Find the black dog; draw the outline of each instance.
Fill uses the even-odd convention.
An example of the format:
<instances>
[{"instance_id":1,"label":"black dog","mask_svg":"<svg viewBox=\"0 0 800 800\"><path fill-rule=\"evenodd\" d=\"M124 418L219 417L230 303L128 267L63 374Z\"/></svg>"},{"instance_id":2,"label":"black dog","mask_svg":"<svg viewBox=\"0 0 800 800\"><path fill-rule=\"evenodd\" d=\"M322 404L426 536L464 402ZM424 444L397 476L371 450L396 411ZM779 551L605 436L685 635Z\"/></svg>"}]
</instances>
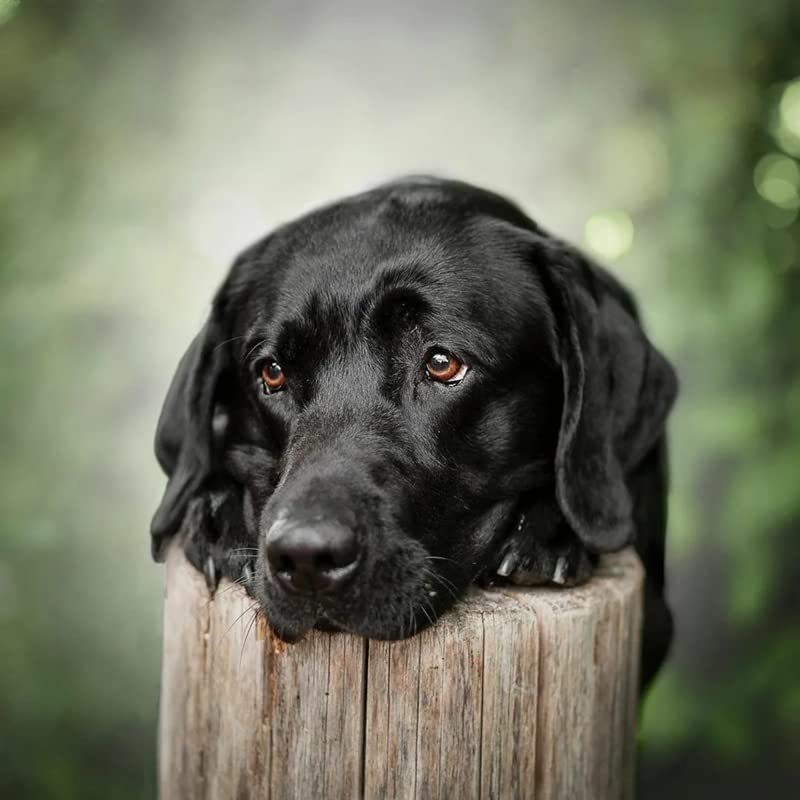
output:
<instances>
[{"instance_id":1,"label":"black dog","mask_svg":"<svg viewBox=\"0 0 800 800\"><path fill-rule=\"evenodd\" d=\"M182 529L186 554L214 587L220 575L245 581L278 636L293 641L315 626L384 639L403 638L430 624L475 581L572 584L588 578L596 555L634 543L647 570L643 678L649 680L665 656L672 625L663 595L666 479L664 424L677 390L674 371L643 334L631 296L610 275L579 252L543 231L508 200L460 182L411 177L341 201L280 228L239 256L213 302L210 318L184 355L168 392L156 435L156 453L170 481L152 524L154 556L162 557L168 539Z\"/></svg>"}]
</instances>

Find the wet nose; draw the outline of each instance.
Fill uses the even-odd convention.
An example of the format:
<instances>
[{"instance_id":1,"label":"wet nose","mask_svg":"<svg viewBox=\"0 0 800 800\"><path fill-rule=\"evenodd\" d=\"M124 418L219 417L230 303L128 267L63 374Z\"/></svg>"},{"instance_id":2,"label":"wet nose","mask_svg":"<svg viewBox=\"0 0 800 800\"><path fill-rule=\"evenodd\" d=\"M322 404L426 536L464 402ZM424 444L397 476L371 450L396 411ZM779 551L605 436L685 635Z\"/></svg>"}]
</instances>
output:
<instances>
[{"instance_id":1,"label":"wet nose","mask_svg":"<svg viewBox=\"0 0 800 800\"><path fill-rule=\"evenodd\" d=\"M359 552L356 536L350 528L334 521L323 521L312 523L285 520L275 523L269 530L266 540L266 556L272 573L285 588L298 593L334 593L340 590L349 582L356 570Z\"/></svg>"}]
</instances>

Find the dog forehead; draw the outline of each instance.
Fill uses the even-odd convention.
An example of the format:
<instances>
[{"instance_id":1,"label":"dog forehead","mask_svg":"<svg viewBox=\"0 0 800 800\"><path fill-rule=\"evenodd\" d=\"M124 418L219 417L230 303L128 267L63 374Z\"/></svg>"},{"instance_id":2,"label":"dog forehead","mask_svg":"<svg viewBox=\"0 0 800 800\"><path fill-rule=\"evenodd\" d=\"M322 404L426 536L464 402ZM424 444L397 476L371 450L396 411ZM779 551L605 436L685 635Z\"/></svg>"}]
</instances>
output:
<instances>
[{"instance_id":1,"label":"dog forehead","mask_svg":"<svg viewBox=\"0 0 800 800\"><path fill-rule=\"evenodd\" d=\"M470 261L470 242L460 234L458 226L444 213L432 213L416 218L391 204L362 205L352 209L345 205L334 207L331 212L299 221L292 237L291 246L284 256L287 260L286 276L290 291L296 291L295 283L314 284L337 283L347 286L362 286L374 276L389 269L412 265L419 270L434 271L446 262L459 262L465 265Z\"/></svg>"},{"instance_id":2,"label":"dog forehead","mask_svg":"<svg viewBox=\"0 0 800 800\"><path fill-rule=\"evenodd\" d=\"M299 297L339 295L343 300L360 296L372 286L379 287L395 280L422 288L430 287L445 298L475 294L484 297L503 292L509 281L519 290L522 271L527 271L517 251L509 243L511 226L507 215L516 212L513 206L504 209L502 199L491 196L492 203L480 202L458 190L444 191L439 183L408 186L400 183L341 201L302 217L285 227L274 251L278 280L272 289L283 301L296 302ZM499 207L509 214L495 214Z\"/></svg>"},{"instance_id":3,"label":"dog forehead","mask_svg":"<svg viewBox=\"0 0 800 800\"><path fill-rule=\"evenodd\" d=\"M455 328L464 323L481 324L499 340L511 337L534 316L546 319L550 312L540 283L519 245L521 228L534 225L527 218L511 219L518 211L497 195L475 201L473 187L443 189L440 183L414 185L394 184L324 207L286 225L272 237L269 247L261 252L246 303L253 337L268 329L275 332L288 322L314 327L319 334L330 326L355 331L365 311L396 288L416 290L436 313L443 330Z\"/></svg>"}]
</instances>

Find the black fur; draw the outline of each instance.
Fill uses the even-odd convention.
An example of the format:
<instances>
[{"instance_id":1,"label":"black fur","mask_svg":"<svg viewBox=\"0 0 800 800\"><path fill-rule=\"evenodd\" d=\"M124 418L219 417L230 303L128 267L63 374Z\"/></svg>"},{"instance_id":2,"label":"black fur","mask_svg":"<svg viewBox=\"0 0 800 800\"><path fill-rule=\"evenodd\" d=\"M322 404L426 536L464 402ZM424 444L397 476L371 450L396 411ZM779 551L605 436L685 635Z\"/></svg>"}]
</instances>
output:
<instances>
[{"instance_id":1,"label":"black fur","mask_svg":"<svg viewBox=\"0 0 800 800\"><path fill-rule=\"evenodd\" d=\"M666 474L664 423L677 391L674 371L643 334L631 296L610 275L577 250L546 233L503 197L459 182L412 177L336 203L280 228L238 257L215 298L209 319L178 366L158 426L155 451L170 481L152 524L153 554L160 558L169 539L183 529L186 554L213 584L222 575L244 581L280 637L296 640L314 626L345 630L375 638L403 638L428 625L476 581L576 583L588 577L597 555L635 543L647 570L643 677L649 679L664 659L672 626L663 594ZM272 575L264 554L265 533L277 518L329 519L355 532L359 549L358 572L346 589L330 596L287 593ZM424 362L433 347L445 348L471 368L459 385L442 385L427 378ZM260 389L260 367L269 358L278 358L287 378L285 390L266 396Z\"/></svg>"}]
</instances>

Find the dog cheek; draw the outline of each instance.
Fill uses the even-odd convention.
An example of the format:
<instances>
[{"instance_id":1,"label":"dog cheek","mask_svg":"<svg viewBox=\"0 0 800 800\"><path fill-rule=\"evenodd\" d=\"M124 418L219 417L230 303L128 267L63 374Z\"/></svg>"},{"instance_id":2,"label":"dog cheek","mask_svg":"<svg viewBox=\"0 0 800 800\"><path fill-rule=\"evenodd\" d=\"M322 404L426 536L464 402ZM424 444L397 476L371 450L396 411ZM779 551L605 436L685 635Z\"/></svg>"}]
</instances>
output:
<instances>
[{"instance_id":1,"label":"dog cheek","mask_svg":"<svg viewBox=\"0 0 800 800\"><path fill-rule=\"evenodd\" d=\"M417 541L410 540L392 542L372 550L370 577L360 586L357 607L351 607L353 628L359 628L355 632L381 639L397 639L407 637L415 631L415 612L424 594L424 586L426 579L428 554Z\"/></svg>"}]
</instances>

